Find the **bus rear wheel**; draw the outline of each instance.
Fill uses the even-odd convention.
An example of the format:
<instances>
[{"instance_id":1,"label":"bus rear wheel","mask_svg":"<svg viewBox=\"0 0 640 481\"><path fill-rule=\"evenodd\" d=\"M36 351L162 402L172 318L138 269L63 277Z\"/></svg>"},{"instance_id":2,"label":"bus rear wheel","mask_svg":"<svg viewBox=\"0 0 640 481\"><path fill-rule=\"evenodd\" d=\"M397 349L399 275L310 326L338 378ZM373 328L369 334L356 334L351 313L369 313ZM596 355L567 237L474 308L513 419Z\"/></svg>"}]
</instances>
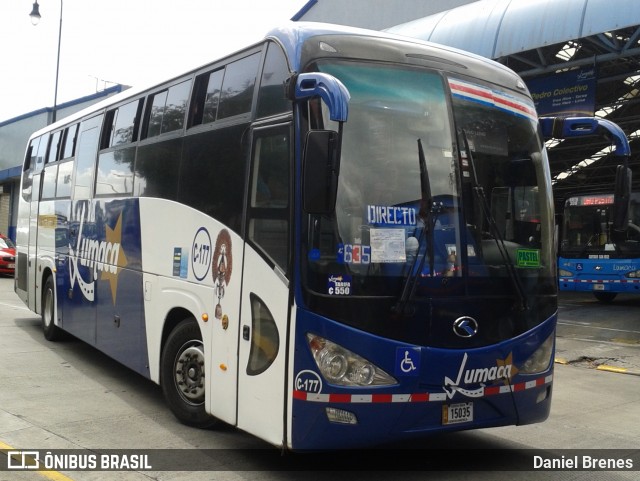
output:
<instances>
[{"instance_id":1,"label":"bus rear wheel","mask_svg":"<svg viewBox=\"0 0 640 481\"><path fill-rule=\"evenodd\" d=\"M183 424L200 428L207 428L216 424L217 420L205 412L205 373L204 350L201 333L197 321L193 318L187 318L178 324L171 332L168 337L161 356L161 385L166 402L173 413Z\"/></svg>"},{"instance_id":2,"label":"bus rear wheel","mask_svg":"<svg viewBox=\"0 0 640 481\"><path fill-rule=\"evenodd\" d=\"M41 316L43 333L46 340L53 341L62 340L63 332L59 327L55 325L55 293L53 276L49 275L44 284L41 307L42 311Z\"/></svg>"},{"instance_id":3,"label":"bus rear wheel","mask_svg":"<svg viewBox=\"0 0 640 481\"><path fill-rule=\"evenodd\" d=\"M605 303L609 303L613 301L616 297L618 293L612 292L593 292L593 294L598 301Z\"/></svg>"}]
</instances>

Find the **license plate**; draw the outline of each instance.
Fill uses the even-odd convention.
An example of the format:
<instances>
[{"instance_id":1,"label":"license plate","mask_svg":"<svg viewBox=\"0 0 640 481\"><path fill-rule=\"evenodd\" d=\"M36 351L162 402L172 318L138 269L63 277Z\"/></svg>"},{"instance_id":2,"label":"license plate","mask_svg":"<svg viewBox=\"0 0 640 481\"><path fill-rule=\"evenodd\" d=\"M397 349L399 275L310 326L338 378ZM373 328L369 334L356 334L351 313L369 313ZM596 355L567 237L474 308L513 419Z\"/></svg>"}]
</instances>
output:
<instances>
[{"instance_id":1,"label":"license plate","mask_svg":"<svg viewBox=\"0 0 640 481\"><path fill-rule=\"evenodd\" d=\"M449 405L442 405L442 424L444 425L460 423L473 421L473 402L468 402L466 403L460 403Z\"/></svg>"},{"instance_id":2,"label":"license plate","mask_svg":"<svg viewBox=\"0 0 640 481\"><path fill-rule=\"evenodd\" d=\"M10 269L15 268L15 264L8 264L8 268Z\"/></svg>"},{"instance_id":3,"label":"license plate","mask_svg":"<svg viewBox=\"0 0 640 481\"><path fill-rule=\"evenodd\" d=\"M606 290L604 284L594 284L593 286L593 290L602 291Z\"/></svg>"}]
</instances>

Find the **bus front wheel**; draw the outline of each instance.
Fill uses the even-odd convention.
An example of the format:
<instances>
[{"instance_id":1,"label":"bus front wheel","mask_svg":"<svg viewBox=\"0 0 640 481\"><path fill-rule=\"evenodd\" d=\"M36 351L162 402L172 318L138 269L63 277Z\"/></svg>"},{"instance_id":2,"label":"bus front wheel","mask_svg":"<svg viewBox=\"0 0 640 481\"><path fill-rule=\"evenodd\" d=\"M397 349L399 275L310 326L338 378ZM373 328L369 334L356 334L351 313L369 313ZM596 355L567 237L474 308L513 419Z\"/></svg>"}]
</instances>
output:
<instances>
[{"instance_id":1,"label":"bus front wheel","mask_svg":"<svg viewBox=\"0 0 640 481\"><path fill-rule=\"evenodd\" d=\"M55 292L53 276L49 275L44 284L44 288L42 294L42 302L41 306L42 311L41 315L43 332L45 338L50 341L56 341L62 339L63 333L59 327L55 325Z\"/></svg>"},{"instance_id":2,"label":"bus front wheel","mask_svg":"<svg viewBox=\"0 0 640 481\"><path fill-rule=\"evenodd\" d=\"M604 303L609 303L613 301L616 297L618 293L612 292L593 292L594 295L597 300Z\"/></svg>"},{"instance_id":3,"label":"bus front wheel","mask_svg":"<svg viewBox=\"0 0 640 481\"><path fill-rule=\"evenodd\" d=\"M171 332L168 337L161 356L161 385L166 402L173 413L183 424L200 428L207 428L217 423L216 419L205 412L205 371L204 350L201 333L197 321L193 318L187 318L178 324Z\"/></svg>"}]
</instances>

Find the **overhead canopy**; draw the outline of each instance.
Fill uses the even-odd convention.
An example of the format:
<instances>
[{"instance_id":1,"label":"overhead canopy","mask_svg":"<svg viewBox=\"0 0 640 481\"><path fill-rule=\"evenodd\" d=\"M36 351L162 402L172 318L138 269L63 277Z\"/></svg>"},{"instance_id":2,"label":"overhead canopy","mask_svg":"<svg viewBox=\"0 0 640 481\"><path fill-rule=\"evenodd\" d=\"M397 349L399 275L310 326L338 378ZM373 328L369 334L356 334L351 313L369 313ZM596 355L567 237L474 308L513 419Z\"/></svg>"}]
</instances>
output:
<instances>
[{"instance_id":1,"label":"overhead canopy","mask_svg":"<svg viewBox=\"0 0 640 481\"><path fill-rule=\"evenodd\" d=\"M640 188L640 32L640 0L481 0L387 29L387 31L442 44L472 52L503 63L518 73L530 85L538 80L548 81L552 77L580 68L594 71L597 81L593 111L595 115L616 123L624 130L631 147L629 166L633 171L633 184L636 189ZM622 159L613 155L606 139L591 137L579 140L573 139L547 144L556 207L560 208L569 195L579 192L597 192L613 189L616 166Z\"/></svg>"},{"instance_id":2,"label":"overhead canopy","mask_svg":"<svg viewBox=\"0 0 640 481\"><path fill-rule=\"evenodd\" d=\"M628 27L640 23L640 1L636 0L482 0L390 28L387 31L447 45L476 53L489 58L495 59L508 55Z\"/></svg>"}]
</instances>

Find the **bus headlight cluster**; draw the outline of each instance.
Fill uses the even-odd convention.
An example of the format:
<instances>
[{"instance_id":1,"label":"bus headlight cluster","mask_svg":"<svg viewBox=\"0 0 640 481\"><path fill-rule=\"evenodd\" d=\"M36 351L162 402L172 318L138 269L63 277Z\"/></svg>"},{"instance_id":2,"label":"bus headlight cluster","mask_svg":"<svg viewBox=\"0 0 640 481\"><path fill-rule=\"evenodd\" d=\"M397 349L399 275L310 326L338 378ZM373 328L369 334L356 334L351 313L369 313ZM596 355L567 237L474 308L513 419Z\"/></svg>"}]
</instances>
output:
<instances>
[{"instance_id":1,"label":"bus headlight cluster","mask_svg":"<svg viewBox=\"0 0 640 481\"><path fill-rule=\"evenodd\" d=\"M310 350L321 373L326 380L333 384L345 386L376 386L397 384L397 380L376 365L347 349L322 337L308 333L307 338Z\"/></svg>"},{"instance_id":2,"label":"bus headlight cluster","mask_svg":"<svg viewBox=\"0 0 640 481\"><path fill-rule=\"evenodd\" d=\"M625 277L630 278L640 278L640 270L634 270L636 271L631 271L625 274Z\"/></svg>"},{"instance_id":3,"label":"bus headlight cluster","mask_svg":"<svg viewBox=\"0 0 640 481\"><path fill-rule=\"evenodd\" d=\"M573 273L569 271L563 269L559 269L558 272L559 276L562 277L572 277L573 275Z\"/></svg>"},{"instance_id":4,"label":"bus headlight cluster","mask_svg":"<svg viewBox=\"0 0 640 481\"><path fill-rule=\"evenodd\" d=\"M518 372L525 374L534 374L547 370L550 364L553 352L555 333L547 338L542 344L524 363L520 368Z\"/></svg>"}]
</instances>

